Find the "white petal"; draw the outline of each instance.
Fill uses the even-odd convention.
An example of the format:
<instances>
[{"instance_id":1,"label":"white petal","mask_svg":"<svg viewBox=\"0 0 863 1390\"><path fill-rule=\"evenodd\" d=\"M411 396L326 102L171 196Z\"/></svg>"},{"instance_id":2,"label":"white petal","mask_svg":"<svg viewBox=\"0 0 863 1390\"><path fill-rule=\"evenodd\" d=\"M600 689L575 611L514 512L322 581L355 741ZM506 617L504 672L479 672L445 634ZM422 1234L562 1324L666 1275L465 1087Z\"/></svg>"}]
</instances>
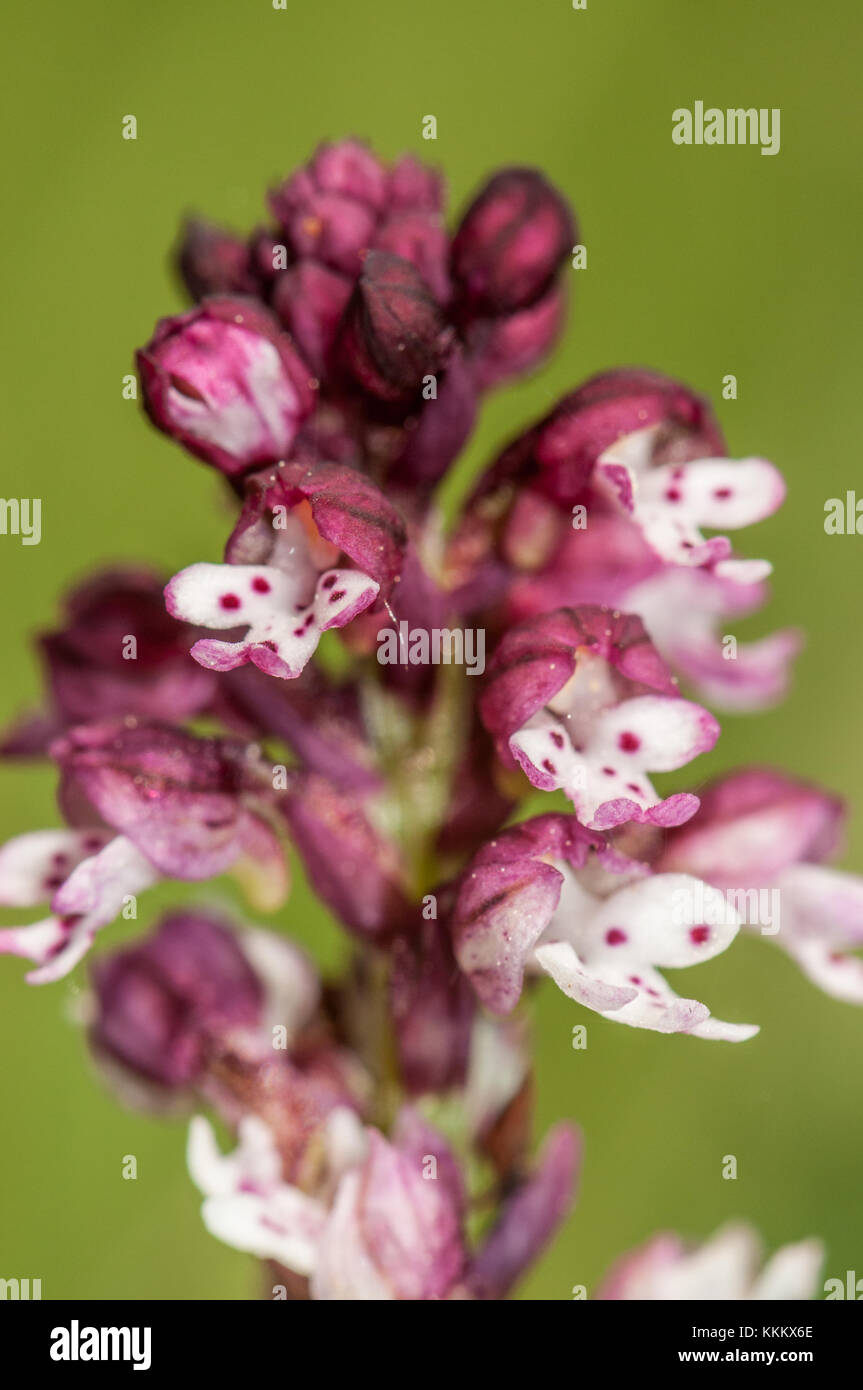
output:
<instances>
[{"instance_id":1,"label":"white petal","mask_svg":"<svg viewBox=\"0 0 863 1390\"><path fill-rule=\"evenodd\" d=\"M536 961L566 995L596 1012L616 1011L637 998L638 990L632 986L607 982L598 975L589 971L579 959L573 947L567 942L557 942L538 946L534 953Z\"/></svg>"},{"instance_id":2,"label":"white petal","mask_svg":"<svg viewBox=\"0 0 863 1390\"><path fill-rule=\"evenodd\" d=\"M253 969L265 986L266 996L262 1026L266 1032L276 1025L284 1026L289 1043L313 1016L320 998L320 979L309 957L290 942L272 932L261 929L250 929L241 936L241 946Z\"/></svg>"},{"instance_id":3,"label":"white petal","mask_svg":"<svg viewBox=\"0 0 863 1390\"><path fill-rule=\"evenodd\" d=\"M782 1247L772 1256L755 1282L750 1297L755 1300L808 1300L814 1297L824 1256L824 1250L821 1241L810 1239Z\"/></svg>"},{"instance_id":4,"label":"white petal","mask_svg":"<svg viewBox=\"0 0 863 1390\"><path fill-rule=\"evenodd\" d=\"M29 907L51 900L59 885L84 858L105 843L106 833L97 831L79 831L62 829L37 831L15 837L0 848L0 905L7 907Z\"/></svg>"},{"instance_id":5,"label":"white petal","mask_svg":"<svg viewBox=\"0 0 863 1390\"><path fill-rule=\"evenodd\" d=\"M206 1229L217 1238L236 1249L274 1260L301 1275L309 1276L315 1268L319 1243L324 1230L327 1214L325 1207L298 1189L283 1185L271 1196L246 1193L207 1197L202 1206L202 1216Z\"/></svg>"}]
</instances>

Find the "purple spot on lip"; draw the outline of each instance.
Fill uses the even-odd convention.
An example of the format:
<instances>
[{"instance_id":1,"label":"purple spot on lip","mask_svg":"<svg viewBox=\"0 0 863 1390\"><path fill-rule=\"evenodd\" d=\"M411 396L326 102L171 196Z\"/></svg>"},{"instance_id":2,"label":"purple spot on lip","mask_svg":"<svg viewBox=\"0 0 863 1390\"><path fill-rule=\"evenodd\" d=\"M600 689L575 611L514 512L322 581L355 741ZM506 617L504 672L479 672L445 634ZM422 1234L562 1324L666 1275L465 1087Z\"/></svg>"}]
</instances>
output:
<instances>
[{"instance_id":1,"label":"purple spot on lip","mask_svg":"<svg viewBox=\"0 0 863 1390\"><path fill-rule=\"evenodd\" d=\"M322 590L331 590L336 582L336 575L328 575L321 583Z\"/></svg>"},{"instance_id":2,"label":"purple spot on lip","mask_svg":"<svg viewBox=\"0 0 863 1390\"><path fill-rule=\"evenodd\" d=\"M602 770L603 774L607 776L615 776L615 769L610 767L603 767Z\"/></svg>"},{"instance_id":3,"label":"purple spot on lip","mask_svg":"<svg viewBox=\"0 0 863 1390\"><path fill-rule=\"evenodd\" d=\"M271 592L271 586L268 580L261 576L256 576L252 581L252 586L253 591L259 594L265 594Z\"/></svg>"},{"instance_id":4,"label":"purple spot on lip","mask_svg":"<svg viewBox=\"0 0 863 1390\"><path fill-rule=\"evenodd\" d=\"M562 749L564 746L564 739L562 734L557 731L551 731L550 736L551 740L558 749Z\"/></svg>"},{"instance_id":5,"label":"purple spot on lip","mask_svg":"<svg viewBox=\"0 0 863 1390\"><path fill-rule=\"evenodd\" d=\"M706 925L700 925L691 928L689 933L690 937L694 944L699 945L704 944L710 939L710 928Z\"/></svg>"},{"instance_id":6,"label":"purple spot on lip","mask_svg":"<svg viewBox=\"0 0 863 1390\"><path fill-rule=\"evenodd\" d=\"M618 741L618 745L622 751L629 752L635 752L640 748L641 744L639 737L630 731L625 731L620 734Z\"/></svg>"},{"instance_id":7,"label":"purple spot on lip","mask_svg":"<svg viewBox=\"0 0 863 1390\"><path fill-rule=\"evenodd\" d=\"M605 940L608 945L613 946L619 945L625 943L628 938L626 932L617 927L612 927L605 933Z\"/></svg>"},{"instance_id":8,"label":"purple spot on lip","mask_svg":"<svg viewBox=\"0 0 863 1390\"><path fill-rule=\"evenodd\" d=\"M235 610L241 608L241 601L237 595L233 594L224 594L219 598L220 606L225 610Z\"/></svg>"},{"instance_id":9,"label":"purple spot on lip","mask_svg":"<svg viewBox=\"0 0 863 1390\"><path fill-rule=\"evenodd\" d=\"M337 590L331 594L329 601L331 605L342 600L345 596L345 590Z\"/></svg>"},{"instance_id":10,"label":"purple spot on lip","mask_svg":"<svg viewBox=\"0 0 863 1390\"><path fill-rule=\"evenodd\" d=\"M556 775L556 769L553 763L548 758L542 762L542 768L552 775Z\"/></svg>"}]
</instances>

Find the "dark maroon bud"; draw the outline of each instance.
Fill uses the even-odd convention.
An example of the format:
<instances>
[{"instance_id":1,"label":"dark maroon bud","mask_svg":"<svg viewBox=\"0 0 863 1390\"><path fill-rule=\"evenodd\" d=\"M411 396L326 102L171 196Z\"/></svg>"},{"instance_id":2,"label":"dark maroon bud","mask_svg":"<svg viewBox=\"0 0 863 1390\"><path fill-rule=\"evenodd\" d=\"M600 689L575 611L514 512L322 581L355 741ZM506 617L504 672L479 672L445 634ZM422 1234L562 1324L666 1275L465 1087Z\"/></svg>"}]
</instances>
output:
<instances>
[{"instance_id":1,"label":"dark maroon bud","mask_svg":"<svg viewBox=\"0 0 863 1390\"><path fill-rule=\"evenodd\" d=\"M393 468L392 475L401 484L412 484L418 487L433 485L444 475L458 456L470 435L476 419L478 400L472 372L459 349L455 348L441 377L436 396L425 401L417 417L406 426L407 441L403 452Z\"/></svg>"},{"instance_id":2,"label":"dark maroon bud","mask_svg":"<svg viewBox=\"0 0 863 1390\"><path fill-rule=\"evenodd\" d=\"M92 968L97 1010L90 1037L97 1053L105 1054L134 1073L167 1087L189 1086L199 1080L206 1066L209 1041L229 1029L256 1025L263 1000L263 990L232 932L223 922L197 912L167 916L155 934L143 942L98 960Z\"/></svg>"},{"instance_id":3,"label":"dark maroon bud","mask_svg":"<svg viewBox=\"0 0 863 1390\"><path fill-rule=\"evenodd\" d=\"M335 339L341 319L353 288L351 279L311 259L302 259L276 278L271 304L285 327L292 335L304 358L319 376L323 374L325 362Z\"/></svg>"},{"instance_id":4,"label":"dark maroon bud","mask_svg":"<svg viewBox=\"0 0 863 1390\"><path fill-rule=\"evenodd\" d=\"M257 287L249 245L239 237L211 223L197 219L189 219L184 226L176 253L180 274L192 298L198 300L208 295L219 294L255 295Z\"/></svg>"},{"instance_id":5,"label":"dark maroon bud","mask_svg":"<svg viewBox=\"0 0 863 1390\"><path fill-rule=\"evenodd\" d=\"M466 314L483 316L511 313L528 305L546 293L577 237L573 215L562 197L539 172L525 167L502 170L487 183L465 214L453 240L452 267Z\"/></svg>"},{"instance_id":6,"label":"dark maroon bud","mask_svg":"<svg viewBox=\"0 0 863 1390\"><path fill-rule=\"evenodd\" d=\"M392 254L375 250L367 255L363 271L348 310L338 346L342 362L356 382L367 392L385 402L406 404L418 396L425 379L435 375L445 362L454 335L431 291L414 265Z\"/></svg>"},{"instance_id":7,"label":"dark maroon bud","mask_svg":"<svg viewBox=\"0 0 863 1390\"><path fill-rule=\"evenodd\" d=\"M475 1000L453 957L448 931L441 920L424 920L418 930L411 930L395 940L392 949L391 1004L401 1075L407 1091L413 1095L449 1089L465 1082L473 1019L476 1011ZM438 902L434 895L425 901Z\"/></svg>"}]
</instances>

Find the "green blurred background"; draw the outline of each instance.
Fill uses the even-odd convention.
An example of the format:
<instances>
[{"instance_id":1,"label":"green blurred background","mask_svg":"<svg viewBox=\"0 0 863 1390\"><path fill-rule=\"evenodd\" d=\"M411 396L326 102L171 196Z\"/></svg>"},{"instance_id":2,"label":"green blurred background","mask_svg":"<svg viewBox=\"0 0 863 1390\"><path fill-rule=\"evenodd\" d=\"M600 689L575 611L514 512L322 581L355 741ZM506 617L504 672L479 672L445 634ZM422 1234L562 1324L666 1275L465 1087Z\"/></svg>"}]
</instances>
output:
<instances>
[{"instance_id":1,"label":"green blurred background","mask_svg":"<svg viewBox=\"0 0 863 1390\"><path fill-rule=\"evenodd\" d=\"M121 392L121 378L156 317L182 306L165 258L181 213L192 208L242 229L261 219L265 187L305 159L320 139L357 132L389 157L409 149L444 165L457 207L492 167L511 162L540 164L578 207L589 268L573 273L574 308L564 346L542 374L489 400L453 496L501 441L588 374L618 363L645 363L682 377L714 396L733 451L772 457L790 480L786 508L743 539L743 551L775 560L771 607L741 635L799 623L809 635L790 700L776 713L723 721L723 738L698 775L759 758L822 780L853 800L861 784L859 582L862 540L824 535L823 501L855 487L861 471L853 403L859 396L859 152L859 55L863 15L854 0L815 5L809 0L592 0L579 12L566 0L462 0L295 3L278 12L268 0L49 3L10 8L2 92L8 198L2 278L7 348L0 383L6 421L3 495L43 497L43 540L37 548L0 536L6 667L0 717L35 703L39 687L29 636L53 620L60 590L93 565L120 558L154 562L170 573L195 559L217 558L228 520L216 478L150 429ZM537 1299L568 1299L573 1284L593 1284L616 1255L662 1226L703 1237L729 1216L750 1218L771 1245L815 1233L827 1242L826 1276L863 1268L861 1012L822 997L770 942L747 938L685 983L722 1017L761 1022L761 1036L740 1046L653 1035L589 1018L550 988L538 997L539 1127L568 1114L586 1128L586 1158L578 1210L523 1293ZM253 1263L205 1234L183 1159L184 1125L123 1112L92 1071L75 1017L84 971L57 986L27 989L20 961L0 961L1 1277L42 1277L44 1298L246 1298L258 1291ZM782 152L770 159L753 148L673 146L670 112L699 98L707 105L782 108ZM0 768L0 833L57 824L49 769ZM333 926L300 885L278 920L329 961L338 947ZM159 905L193 895L172 886L141 900L141 922L105 933L104 947L145 928ZM850 821L845 865L863 870L863 822L859 806ZM571 1025L589 1021L589 1050L571 1050ZM724 374L738 376L739 399L718 400ZM722 1155L738 1156L738 1181L721 1180ZM138 1156L138 1181L121 1180L123 1155ZM123 115L138 117L137 142L120 139ZM437 143L420 139L424 115L437 116Z\"/></svg>"}]
</instances>

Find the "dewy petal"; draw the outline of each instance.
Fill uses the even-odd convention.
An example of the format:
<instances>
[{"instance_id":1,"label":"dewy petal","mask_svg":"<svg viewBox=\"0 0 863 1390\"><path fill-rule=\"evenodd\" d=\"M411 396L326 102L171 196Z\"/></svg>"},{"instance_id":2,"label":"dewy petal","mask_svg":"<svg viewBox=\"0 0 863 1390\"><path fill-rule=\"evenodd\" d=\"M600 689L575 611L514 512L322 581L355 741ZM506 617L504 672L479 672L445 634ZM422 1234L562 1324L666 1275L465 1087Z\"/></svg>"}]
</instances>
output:
<instances>
[{"instance_id":1,"label":"dewy petal","mask_svg":"<svg viewBox=\"0 0 863 1390\"><path fill-rule=\"evenodd\" d=\"M192 654L202 666L221 671L231 670L250 661L267 673L290 680L299 675L315 652L324 630L345 625L375 601L380 586L358 570L329 570L319 576L310 601L297 600L297 587L292 578L272 566L221 565L198 563L177 574L165 590L168 611L204 627L230 629L247 624L246 638L235 643L203 638L192 647Z\"/></svg>"},{"instance_id":2,"label":"dewy petal","mask_svg":"<svg viewBox=\"0 0 863 1390\"><path fill-rule=\"evenodd\" d=\"M553 980L564 994L588 1008L601 1013L617 1010L636 999L639 990L631 986L608 983L586 969L570 942L560 941L538 946L534 953L534 959Z\"/></svg>"},{"instance_id":3,"label":"dewy petal","mask_svg":"<svg viewBox=\"0 0 863 1390\"><path fill-rule=\"evenodd\" d=\"M509 739L544 707L578 703L580 720L586 720L618 700L651 692L677 697L676 685L670 671L657 652L639 618L592 604L572 609L563 608L531 618L508 630L497 646L484 681L479 703L482 719L505 758Z\"/></svg>"},{"instance_id":4,"label":"dewy petal","mask_svg":"<svg viewBox=\"0 0 863 1390\"><path fill-rule=\"evenodd\" d=\"M628 976L607 963L591 968L584 967L570 943L562 942L540 946L535 953L536 962L549 973L561 990L576 1001L614 1021L663 1033L692 1032L710 1016L707 1007L695 1000L679 998L657 973L642 965L636 975ZM638 979L638 988L624 982Z\"/></svg>"},{"instance_id":5,"label":"dewy petal","mask_svg":"<svg viewBox=\"0 0 863 1390\"><path fill-rule=\"evenodd\" d=\"M656 824L675 825L689 818L699 806L696 798L680 794L661 802L646 775L647 770L668 771L684 765L700 753L712 748L720 729L710 712L686 701L659 696L642 696L624 702L598 715L576 749L572 738L579 739L578 727L571 731L566 710L560 720L547 710L535 716L510 739L510 748L533 784L549 790L561 786L573 802L580 819L591 828L606 828L631 820L648 820Z\"/></svg>"},{"instance_id":6,"label":"dewy petal","mask_svg":"<svg viewBox=\"0 0 863 1390\"><path fill-rule=\"evenodd\" d=\"M622 953L639 962L666 968L682 968L698 964L725 951L737 935L741 919L720 890L685 874L657 874L621 888L601 904L587 925L579 930L586 957L593 965L599 957L617 960ZM625 933L625 941L609 945L608 935L614 930Z\"/></svg>"},{"instance_id":7,"label":"dewy petal","mask_svg":"<svg viewBox=\"0 0 863 1390\"><path fill-rule=\"evenodd\" d=\"M649 466L654 432L648 428L620 439L600 458L594 477L601 493L636 520L649 544L665 559L681 565L723 565L723 577L745 583L756 577L749 570L737 571L728 560L732 549L726 537L702 538L700 527L737 529L769 516L781 505L785 495L784 482L776 469L763 459L735 461L721 458L698 459L690 462Z\"/></svg>"},{"instance_id":8,"label":"dewy petal","mask_svg":"<svg viewBox=\"0 0 863 1390\"><path fill-rule=\"evenodd\" d=\"M535 945L556 910L564 880L563 866L584 867L592 847L601 859L608 853L604 838L583 828L573 816L548 814L517 825L501 833L474 856L461 877L450 923L456 958L485 1006L497 1013L511 1012L520 997L525 967Z\"/></svg>"},{"instance_id":9,"label":"dewy petal","mask_svg":"<svg viewBox=\"0 0 863 1390\"><path fill-rule=\"evenodd\" d=\"M7 907L30 907L51 899L68 875L83 859L103 847L111 833L94 830L42 830L14 837L0 849L0 905Z\"/></svg>"},{"instance_id":10,"label":"dewy petal","mask_svg":"<svg viewBox=\"0 0 863 1390\"><path fill-rule=\"evenodd\" d=\"M353 468L332 464L319 464L315 466L288 465L278 471L278 485L272 490L276 501L280 493L307 499L314 523L321 536L351 559L356 568L380 586L381 597L386 597L400 573L406 545L406 533L403 519L392 503L371 480Z\"/></svg>"},{"instance_id":11,"label":"dewy petal","mask_svg":"<svg viewBox=\"0 0 863 1390\"><path fill-rule=\"evenodd\" d=\"M604 900L593 902L569 870L564 870L560 905L533 956L537 966L549 973L566 995L616 1021L661 1032L687 1032L701 1037L738 1041L753 1036L757 1029L747 1025L726 1024L712 1018L706 1006L693 999L680 999L655 970L655 965L679 968L701 962L725 950L739 930L740 919L721 891L684 875L657 875L625 886Z\"/></svg>"},{"instance_id":12,"label":"dewy petal","mask_svg":"<svg viewBox=\"0 0 863 1390\"><path fill-rule=\"evenodd\" d=\"M250 807L272 794L271 772L255 748L229 738L199 738L168 725L130 720L83 726L71 730L52 748L63 772L65 793L81 793L106 821L128 837L163 875L192 880L205 879L226 871L251 844Z\"/></svg>"},{"instance_id":13,"label":"dewy petal","mask_svg":"<svg viewBox=\"0 0 863 1390\"><path fill-rule=\"evenodd\" d=\"M195 624L214 629L247 628L243 640L201 639L191 651L197 662L209 668L228 672L250 661L268 675L294 680L311 658L324 631L345 625L388 593L400 573L405 549L405 526L400 516L375 485L352 468L335 464L306 464L296 460L248 479L245 506L228 542L225 565L194 564L174 577L165 590L166 605L173 616L195 613ZM354 562L355 568L334 567L341 552Z\"/></svg>"},{"instance_id":14,"label":"dewy petal","mask_svg":"<svg viewBox=\"0 0 863 1390\"><path fill-rule=\"evenodd\" d=\"M461 968L469 977L481 1001L494 1013L508 1013L514 1008L521 994L525 965L535 944L553 913L559 899L562 877L556 868L537 860L519 859L510 863L502 862L469 872L462 885L453 918L456 957Z\"/></svg>"}]
</instances>

